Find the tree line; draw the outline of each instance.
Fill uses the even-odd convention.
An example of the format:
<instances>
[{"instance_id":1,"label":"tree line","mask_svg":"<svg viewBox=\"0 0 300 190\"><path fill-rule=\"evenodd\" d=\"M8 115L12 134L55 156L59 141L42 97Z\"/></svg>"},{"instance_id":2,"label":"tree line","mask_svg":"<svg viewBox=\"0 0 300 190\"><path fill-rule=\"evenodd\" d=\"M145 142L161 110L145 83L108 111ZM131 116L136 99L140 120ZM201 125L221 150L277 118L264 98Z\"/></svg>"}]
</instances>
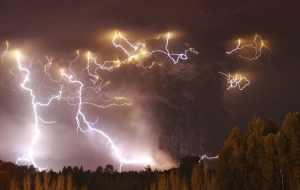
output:
<instances>
[{"instance_id":1,"label":"tree line","mask_svg":"<svg viewBox=\"0 0 300 190\"><path fill-rule=\"evenodd\" d=\"M108 165L104 168L100 166L94 171L86 170L82 168L68 166L63 168L61 172L45 171L40 172L32 166L19 166L13 163L0 161L0 189L23 190L84 190L88 189L111 190L119 189L126 190L221 190L236 190L234 189L257 190L293 190L300 189L300 113L287 114L280 130L276 123L271 119L265 122L260 118L254 116L252 120L248 123L248 133L243 137L240 127L234 127L229 137L225 142L218 156L216 169L209 169L206 160L202 160L198 157L188 155L181 159L179 167L163 171L153 170L148 166L142 171L118 172L114 170L112 165Z\"/></svg>"},{"instance_id":2,"label":"tree line","mask_svg":"<svg viewBox=\"0 0 300 190\"><path fill-rule=\"evenodd\" d=\"M265 123L261 118L255 117L248 124L248 131L245 137L242 134L240 128L234 127L229 138L225 141L224 146L220 152L216 170L217 172L217 182L220 189L252 189L280 189L293 190L300 189L300 114L296 112L293 114L289 113L283 122L281 132L276 123L271 119Z\"/></svg>"}]
</instances>

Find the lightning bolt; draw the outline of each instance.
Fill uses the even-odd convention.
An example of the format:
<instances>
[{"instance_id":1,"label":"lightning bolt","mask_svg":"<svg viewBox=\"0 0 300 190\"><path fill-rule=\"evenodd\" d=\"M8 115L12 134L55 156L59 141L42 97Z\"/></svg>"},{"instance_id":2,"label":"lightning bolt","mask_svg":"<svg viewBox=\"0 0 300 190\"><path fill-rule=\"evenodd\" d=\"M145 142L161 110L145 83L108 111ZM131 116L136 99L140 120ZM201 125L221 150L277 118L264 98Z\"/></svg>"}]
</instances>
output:
<instances>
[{"instance_id":1,"label":"lightning bolt","mask_svg":"<svg viewBox=\"0 0 300 190\"><path fill-rule=\"evenodd\" d=\"M250 82L246 77L242 77L241 74L239 78L237 74L235 75L237 76L235 76L228 74L228 75L224 73L220 72L217 72L223 75L227 78L227 83L229 83L230 84L228 88L226 89L228 90L232 88L238 87L241 91L242 90L247 86L251 83ZM243 85L239 84L244 80L247 82Z\"/></svg>"},{"instance_id":2,"label":"lightning bolt","mask_svg":"<svg viewBox=\"0 0 300 190\"><path fill-rule=\"evenodd\" d=\"M218 155L214 157L209 157L206 155L201 156L201 159L199 161L199 162L204 159L209 159L209 160L213 159L217 159L219 156Z\"/></svg>"},{"instance_id":3,"label":"lightning bolt","mask_svg":"<svg viewBox=\"0 0 300 190\"><path fill-rule=\"evenodd\" d=\"M82 110L82 105L86 104L100 108L106 108L112 106L129 106L133 104L129 103L110 103L106 105L97 104L90 101L97 100L101 97L101 89L109 85L109 81L105 82L99 75L97 71L100 70L104 70L112 72L114 68L120 67L121 64L125 64L129 62L148 70L152 66L148 67L135 63L135 59L145 56L150 56L155 53L160 53L165 54L175 65L179 61L188 59L187 53L190 52L197 54L199 53L192 48L190 48L181 53L177 54L168 49L168 45L170 36L169 32L166 42L165 50L157 50L149 52L145 49L145 45L141 43L135 45L129 42L126 38L122 36L120 32L116 32L116 34L112 41L113 45L117 48L121 48L128 57L124 60L106 61L102 63L97 63L96 57L92 57L89 52L88 55L87 65L81 72L87 71L88 76L90 76L91 84L78 80L76 73L72 69L72 65L76 62L79 57L79 51L77 51L77 57L69 62L68 75L62 68L61 73L61 77L59 80L52 78L49 71L52 67L52 59L46 58L48 62L43 66L38 59L36 63L40 64L44 69L44 75L42 85L38 82L41 85L37 88L40 90L41 86L44 86L46 79L54 83L60 84L60 89L59 91L51 87L44 87L47 89L58 91L58 95L52 95L48 98L46 103L38 102L33 90L28 83L31 75L30 70L37 71L32 68L32 61L29 67L23 67L20 61L19 54L17 52L17 60L19 72L18 74L13 73L13 71L9 72L16 78L13 86L21 77L23 80L20 87L29 92L31 99L31 103L34 114L34 118L35 122L34 127L34 136L31 143L30 148L28 153L17 159L17 164L21 161L27 161L31 163L40 170L46 169L37 166L33 156L35 145L40 133L39 128L39 122L46 124L55 124L55 121L44 121L38 114L38 106L48 107L53 100L66 100L70 106L77 106L77 110L75 118L77 126L77 132L84 132L82 133L93 132L100 133L103 137L107 139L107 148L109 145L120 162L119 171L121 172L122 164L139 163L151 163L152 159L148 157L139 157L135 159L127 159L122 155L110 136L103 131L93 127L98 121L98 117L94 123L86 120L86 115ZM130 47L130 51L114 41L118 38L122 39ZM124 97L115 97L114 100L118 102L124 99ZM91 59L96 67L97 68L91 69ZM82 129L82 125L87 125L87 130ZM64 83L68 84L65 87Z\"/></svg>"},{"instance_id":4,"label":"lightning bolt","mask_svg":"<svg viewBox=\"0 0 300 190\"><path fill-rule=\"evenodd\" d=\"M237 47L230 51L226 52L226 54L238 53L236 52L238 51L247 48L254 50L254 52L255 52L253 57L246 57L239 54L237 57L237 58L241 58L250 61L258 59L262 54L262 48L264 48L268 49L269 53L268 54L269 59L268 60L268 64L269 66L270 57L271 53L272 53L270 48L266 45L268 42L262 39L261 36L260 36L256 34L254 40L253 39L253 44L249 44L243 45L241 47L241 39L238 40L238 44ZM260 46L259 44L260 41Z\"/></svg>"},{"instance_id":5,"label":"lightning bolt","mask_svg":"<svg viewBox=\"0 0 300 190\"><path fill-rule=\"evenodd\" d=\"M46 168L38 167L34 159L34 147L40 134L39 127L39 123L50 124L55 124L55 121L46 121L39 116L38 111L38 107L46 107L50 105L52 101L66 100L70 106L77 106L77 110L75 118L77 132L84 132L82 133L93 132L99 133L108 140L107 144L113 151L120 163L119 170L121 173L122 165L125 164L146 162L151 163L153 159L146 157L139 157L135 159L127 159L122 155L110 136L103 131L93 127L98 121L98 117L94 123L86 120L86 115L82 110L82 105L88 105L104 109L113 106L129 106L133 103L118 103L126 98L118 97L112 98L113 102L105 101L107 105L98 104L91 101L99 101L102 95L101 91L111 82L106 82L99 76L98 71L103 70L110 72L124 64L131 63L146 69L150 68L157 62L154 62L148 67L138 63L136 61L157 53L165 55L171 61L176 64L181 60L188 60L188 53L199 54L192 48L188 48L182 53L174 53L169 47L170 33L168 33L164 50L159 49L152 51L148 51L145 44L141 43L133 44L128 41L120 32L117 32L112 40L112 44L117 48L121 48L127 57L123 60L106 61L102 63L98 63L96 57L92 57L89 51L86 66L81 73L82 74L86 71L89 77L90 83L80 81L72 68L73 64L77 61L80 55L78 50L76 59L69 61L68 71L70 74L65 73L63 69L61 71L61 78L55 80L50 74L50 69L52 69L52 59L46 58L48 62L44 65L38 60L36 63L43 67L44 76L41 84L31 73L30 70L40 72L32 67L33 64L31 60L29 67L23 66L20 61L19 54L17 52L17 61L19 73L15 74L11 68L10 72L15 78L11 87L12 90L15 91L19 100L19 96L13 86L17 83L20 78L22 79L21 88L30 93L32 109L34 114L34 136L31 142L28 153L17 159L17 164L21 161L26 161L30 162L41 171ZM271 49L266 45L267 41L263 40L260 36L256 35L254 39L254 44L242 45L240 39L236 48L226 53L229 54L236 53L240 50L247 48L253 49L255 53L253 57L247 57L240 55L236 57L251 61L259 58L262 53L262 48L269 49L269 61L270 59ZM238 87L241 91L251 82L246 78L238 75L234 76L220 72L218 72L227 78L227 82L230 84L227 89ZM38 98L46 99L46 103L39 102L32 88L33 85L29 83L30 77L38 82L39 86L37 87L39 94ZM41 87L45 88L51 95L47 98L42 98L40 91ZM59 90L45 85L46 79L60 86ZM7 48L1 55L1 66L8 50L9 45L6 41ZM128 49L116 42L116 38L122 41L130 48ZM205 155L200 159L214 159L219 157L208 157ZM87 125L87 130L82 129L82 125ZM242 81L246 81L244 85L240 85ZM50 93L55 90L56 94ZM3 77L0 83L3 84Z\"/></svg>"},{"instance_id":6,"label":"lightning bolt","mask_svg":"<svg viewBox=\"0 0 300 190\"><path fill-rule=\"evenodd\" d=\"M268 67L269 65L270 57L271 53L271 49L266 45L268 42L262 39L261 36L260 36L256 34L252 44L241 45L241 39L238 40L238 44L237 47L230 51L226 52L226 54L238 53L237 52L237 51L248 48L255 51L253 52L255 52L253 57L246 57L239 54L237 55L237 59L240 58L250 61L252 61L258 59L262 54L262 48L264 48L268 49L269 53L268 54ZM227 90L237 87L241 90L242 90L251 83L250 82L246 77L244 77L241 76L241 74L239 78L238 75L234 76L230 75L231 74L226 75L226 74L222 72L217 72L219 73L223 75L224 75L227 80L227 84L228 82L230 84ZM244 85L241 85L241 83L244 79L245 83ZM259 44L260 42L260 46Z\"/></svg>"},{"instance_id":7,"label":"lightning bolt","mask_svg":"<svg viewBox=\"0 0 300 190\"><path fill-rule=\"evenodd\" d=\"M30 162L37 168L41 171L42 170L46 168L41 168L37 166L33 158L33 146L35 143L40 133L38 123L40 121L46 124L53 123L55 122L47 122L43 120L40 116L38 116L37 110L37 106L46 106L50 105L51 101L55 99L58 99L61 95L61 91L60 94L51 98L50 98L48 102L44 104L39 102L36 102L36 97L34 94L32 89L26 86L26 84L29 80L30 72L27 68L24 68L21 64L19 57L19 53L17 51L17 59L18 67L21 72L25 72L25 74L23 82L22 81L21 86L24 90L29 91L31 98L31 102L33 109L35 122L34 126L34 130L35 134L33 138L32 142L30 146L29 153L24 155L21 157L17 159L16 163L17 165L19 161L26 161Z\"/></svg>"},{"instance_id":8,"label":"lightning bolt","mask_svg":"<svg viewBox=\"0 0 300 190\"><path fill-rule=\"evenodd\" d=\"M168 33L167 39L166 43L165 48L166 51L158 50L156 50L150 53L151 54L157 52L159 52L165 54L172 60L174 64L179 63L177 62L181 59L182 60L186 60L188 59L187 54L187 52L191 52L195 54L198 54L198 52L193 49L195 48L189 48L182 53L178 54L170 53L170 49L169 51L168 46L170 35L170 33ZM173 58L174 57L176 58Z\"/></svg>"}]
</instances>

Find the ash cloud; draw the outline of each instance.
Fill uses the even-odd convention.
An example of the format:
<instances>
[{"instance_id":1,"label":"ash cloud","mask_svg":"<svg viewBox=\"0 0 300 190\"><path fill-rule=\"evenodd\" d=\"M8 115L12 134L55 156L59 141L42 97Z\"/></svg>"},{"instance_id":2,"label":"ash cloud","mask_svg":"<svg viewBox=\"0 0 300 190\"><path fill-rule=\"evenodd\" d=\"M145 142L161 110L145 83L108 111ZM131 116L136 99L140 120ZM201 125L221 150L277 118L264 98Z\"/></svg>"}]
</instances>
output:
<instances>
[{"instance_id":1,"label":"ash cloud","mask_svg":"<svg viewBox=\"0 0 300 190\"><path fill-rule=\"evenodd\" d=\"M104 109L96 109L87 105L82 108L89 121L95 121L98 116L99 121L95 127L107 133L113 140L123 156L127 159L133 159L139 157L151 157L153 161L152 166L161 169L174 167L180 158L188 154L200 155L217 153L224 139L217 137L215 133L227 133L227 126L228 115L226 107L222 99L224 87L224 78L217 73L224 70L224 66L233 65L235 62L226 58L224 48L211 48L210 54L202 53L198 56L188 52L190 59L174 64L166 55L158 53L146 58L140 63L146 66L152 66L148 69L134 64L124 64L110 72L106 71L99 74L105 82L110 81L109 85L101 91L106 98L119 97L125 97L125 101L133 102L133 106L115 107ZM54 101L49 108L38 108L39 114L45 121L56 121L56 124L46 125L40 124L41 134L37 143L34 147L34 156L38 165L43 166L49 165L54 170L61 170L63 165L82 165L89 169L93 169L100 165L113 164L117 170L120 163L115 157L115 153L110 147L106 148L107 139L96 133L76 133L76 106L69 106L66 102ZM26 140L19 139L17 135L10 135L14 141L11 145L18 147L22 140L23 147L18 156L24 154L30 145L33 135L32 130L34 117L32 111L29 94L15 84L16 91L21 99L14 103L15 108L10 111L18 117L23 115L30 124L25 126L21 125L17 132L26 131ZM166 38L148 40L146 44L148 48L164 49ZM43 78L43 72L32 71L30 78L32 87L38 84L34 81ZM181 51L187 48L182 42L174 40L168 48ZM85 67L86 60L82 57L74 65L74 71L79 71ZM139 169L144 167L143 163L130 165L124 164L123 170ZM67 66L65 61L57 58L58 62L53 62L53 68L59 69ZM16 155L9 154L3 159L14 160ZM14 98L18 98L7 86L6 90ZM8 119L13 127L18 125L14 119ZM33 64L35 70L42 70L41 66ZM3 102L2 106L7 109L11 104ZM7 58L13 66L13 61L9 54ZM5 155L8 149L3 149L0 154ZM22 64L28 65L27 56ZM2 128L2 134L9 134L6 130ZM16 110L18 106L22 106L22 110ZM42 90L40 95L47 94ZM37 88L33 92L38 93ZM38 100L44 102L43 98ZM122 56L122 52L118 56Z\"/></svg>"},{"instance_id":2,"label":"ash cloud","mask_svg":"<svg viewBox=\"0 0 300 190\"><path fill-rule=\"evenodd\" d=\"M0 8L1 15L0 24L0 42L10 41L10 52L19 49L24 57L24 64L28 64L32 58L39 59L43 63L47 62L44 56L52 57L57 68L68 67L66 60L71 60L76 56L74 52L78 49L84 52L89 50L97 56L97 61L112 60L124 57L121 51L115 48L111 43L112 36L107 34L119 30L125 33L131 42L144 41L150 38L157 38L147 41L147 47L164 49L165 39L156 37L169 31L180 33L170 40L170 49L178 53L187 48L186 43L198 51L199 55L189 55L189 59L175 65L163 55L154 55L142 63L148 66L156 62L149 70L130 64L121 65L112 72L108 72L102 75L105 81L112 81L102 92L106 97L125 96L134 106L114 107L105 110L82 107L88 114L88 120L93 121L99 116L98 127L111 136L126 158L133 158L143 155L152 157L155 162L153 167L162 168L169 168L176 165L176 161L186 154L200 155L205 154L214 155L218 152L229 132L228 128L237 124L229 122L233 108L227 106L223 100L225 85L225 80L217 71L231 72L238 69L237 60L228 59L223 48L218 46L224 42L257 33L267 35L269 43L276 42L273 55L280 55L280 51L284 51L281 55L287 55L299 49L296 40L298 35L295 18L299 17L299 11L293 7L297 6L283 2L260 1L242 2L233 0L229 2L211 1L190 1L186 2L162 1L143 2L139 1L80 1L75 0L58 2L46 1L27 2L21 1L2 1ZM36 154L37 163L42 166L48 165L55 170L61 170L64 165L82 165L86 168L93 170L99 165L113 164L116 169L119 164L110 148L106 149L106 139L95 133L82 134L76 132L76 124L74 117L77 109L60 102L54 102L53 107L40 112L45 119L58 121L56 125L41 125L41 137ZM20 95L28 101L19 101L15 93L9 88L14 79L6 74L16 63L15 58L7 56L0 68L0 73L4 78L5 92L0 91L1 120L0 135L0 159L13 161L28 149L32 135L32 112L27 109L31 107L28 94L19 89ZM235 102L235 121L242 123L258 113L251 97L259 97L256 92L264 92L265 99L274 98L266 93L265 86L279 86L282 78L288 80L281 73L282 69L288 69L285 65L276 70L275 74L264 75L265 85L251 85L252 91L242 92L227 98ZM86 63L86 59L82 58L74 64L74 70L79 73ZM123 165L124 170L143 169L144 165ZM281 102L282 97L278 91L287 92L273 88L276 99L272 102ZM276 56L273 60L281 60L284 64L287 56ZM273 112L274 109L262 108L261 114ZM286 105L282 112L283 116L289 111ZM246 97L250 97L246 104L240 104ZM251 111L243 109L243 114L239 110L245 106ZM294 103L298 100L295 94ZM296 73L296 69L289 69ZM6 49L4 44L1 49ZM288 47L283 49L278 47Z\"/></svg>"},{"instance_id":3,"label":"ash cloud","mask_svg":"<svg viewBox=\"0 0 300 190\"><path fill-rule=\"evenodd\" d=\"M191 59L175 64L169 59L165 59L163 62L157 62L153 59L152 66L148 69L131 64L124 64L117 68L106 76L112 82L103 92L116 93L134 99L137 103L141 105L145 119L152 128L155 134L159 137L158 142L158 148L163 151L171 155L176 162L182 157L187 154L191 155L216 154L225 139L219 138L218 134L228 134L228 124L229 114L222 98L224 94L225 80L217 71L223 71L225 66L227 66L226 70L230 70L236 69L236 62L227 58L223 48L210 48L210 54L202 53L200 60L197 56L194 60L191 53ZM160 44L161 39L157 39L156 44ZM151 40L151 45L155 44L155 40ZM149 60L143 61L147 64Z\"/></svg>"}]
</instances>

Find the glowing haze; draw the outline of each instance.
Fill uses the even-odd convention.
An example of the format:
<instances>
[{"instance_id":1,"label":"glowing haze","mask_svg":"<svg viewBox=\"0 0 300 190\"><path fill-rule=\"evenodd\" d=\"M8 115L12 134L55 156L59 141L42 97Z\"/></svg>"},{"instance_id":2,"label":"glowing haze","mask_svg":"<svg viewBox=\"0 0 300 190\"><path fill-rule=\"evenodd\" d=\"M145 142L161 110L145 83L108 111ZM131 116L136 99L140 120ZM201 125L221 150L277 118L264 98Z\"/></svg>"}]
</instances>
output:
<instances>
[{"instance_id":1,"label":"glowing haze","mask_svg":"<svg viewBox=\"0 0 300 190\"><path fill-rule=\"evenodd\" d=\"M176 166L180 158L188 154L196 155L206 159L215 159L224 141L228 136L232 127L237 125L246 131L248 122L255 114L266 120L272 117L280 124L284 115L290 111L299 111L299 76L296 69L299 65L294 52L299 49L296 42L299 35L293 28L299 11L292 8L297 6L283 3L266 1L220 3L220 0L208 1L182 2L166 1L162 2L118 1L75 1L69 2L61 2L54 4L47 2L1 2L0 39L0 124L0 159L15 162L19 157L18 164L33 164L42 168L49 166L56 171L61 170L63 166L82 166L86 169L94 170L100 165L112 164L117 171L122 163L122 170L140 170L149 164L152 168L165 169Z\"/></svg>"},{"instance_id":2,"label":"glowing haze","mask_svg":"<svg viewBox=\"0 0 300 190\"><path fill-rule=\"evenodd\" d=\"M88 52L87 62L87 66L81 70L81 75L87 73L88 76L87 81L80 81L73 70L72 65L76 62L79 57L79 53L77 50L77 56L73 61L69 61L68 74L65 73L63 67L61 70L62 77L54 80L48 71L52 68L52 61L47 57L48 62L43 65L40 61L32 62L28 65L24 67L20 61L20 56L18 50L16 57L19 71L15 73L11 69L10 74L15 78L11 88L14 90L16 84L20 79L22 88L30 93L32 108L34 115L34 134L31 141L30 147L27 153L17 159L17 164L24 161L28 162L36 167L40 170L47 169L38 166L34 158L36 153L41 151L35 148L36 144L40 135L40 130L39 123L48 124L56 124L56 121L46 121L40 116L39 107L50 107L52 101L56 100L58 101L62 99L66 101L69 106L76 107L75 119L77 124L77 130L84 133L89 132L93 132L100 133L107 141L106 148L110 148L114 156L120 161L119 170L121 172L123 163L130 164L154 164L154 166L158 165L152 161L152 156L144 157L145 154L146 153L140 152L144 156L141 157L127 159L124 151L121 152L112 139L106 132L93 126L98 123L98 116L93 123L87 120L88 113L82 111L84 105L93 106L102 109L108 108L112 106L120 107L121 106L131 106L133 103L122 103L127 97L102 98L101 96L106 96L102 89L109 85L110 81L104 81L99 74L101 71L112 72L115 68L119 68L121 64L134 64L140 66L144 69L149 69L155 64L160 64L154 61L149 67L142 64L137 64L136 60L145 58L145 54L148 57L155 53L165 54L175 65L180 60L188 60L187 52L198 54L193 48L189 48L182 53L177 54L169 52L168 45L170 36L169 32L166 41L165 50L155 50L150 52L146 50L144 44L139 43L135 46L122 36L119 31L112 40L113 45L122 49L128 57L124 60L106 61L102 63L98 63L96 58L90 56L90 52ZM124 41L125 45L129 45L130 50L128 50L122 45L115 42L118 37ZM35 76L31 76L34 72L43 72L42 81ZM49 94L43 97L39 94L45 90ZM2 56L2 60L7 53L8 47L8 42L7 47ZM46 85L46 79L55 85ZM46 100L46 104L36 100L37 99ZM42 69L33 69L35 64ZM60 89L55 89L55 86L60 86ZM94 65L91 65L90 60L92 60ZM87 78L82 76L79 78ZM82 128L87 126L87 129ZM132 157L132 154L127 156ZM56 95L52 94L56 92Z\"/></svg>"},{"instance_id":3,"label":"glowing haze","mask_svg":"<svg viewBox=\"0 0 300 190\"><path fill-rule=\"evenodd\" d=\"M132 44L117 31L111 43L116 47L122 49L127 56L122 60L105 61L99 63L96 57L92 57L88 51L87 56L87 61L86 66L83 66L79 76L74 69L79 67L74 67L80 56L79 51L77 51L77 57L73 60L69 61L68 69L62 68L57 71L61 73L61 77L55 78L51 75L51 69L56 69L53 65L52 60L46 57L47 61L45 64L39 61L31 60L25 67L21 62L19 53L17 50L16 57L18 71L11 69L10 73L14 79L11 88L17 95L20 99L19 90L15 89L16 85L20 83L22 89L29 92L32 107L28 109L33 111L33 118L34 122L33 133L29 149L25 154L17 159L16 163L24 162L28 162L41 170L47 169L47 167L39 167L36 162L37 153L42 151L34 147L40 140L40 124L50 125L56 125L56 121L45 121L40 114L40 107L44 107L45 110L50 109L53 101L66 101L68 106L73 108L76 112L74 117L77 125L77 132L88 133L86 132L99 133L107 142L106 147L119 162L119 170L121 173L123 164L151 164L156 167L159 167L158 160L165 166L173 162L171 161L162 159L161 157L157 159L153 154L149 155L139 150L137 158L132 157L137 153L129 153L119 148L113 141L114 136L106 133L102 128L103 124L99 120L99 116L95 117L93 122L88 120L90 107L105 109L112 107L132 106L134 104L130 102L130 96L121 97L119 96L113 96L114 92L110 92L108 96L104 89L111 85L111 79L106 81L103 76L126 64L132 64L145 70L151 69L155 65L159 68L164 64L175 64L188 59L188 54L199 54L191 47L187 47L183 53L174 53L169 47L170 32L167 35L164 49L155 49L150 52L144 43ZM238 87L241 91L251 82L244 77L235 77L219 72L221 74L225 75L230 86L227 89ZM246 47L251 47L257 51L261 51L262 46L257 50L256 36L254 40L255 46L249 45L240 46L240 40L237 48L227 53L230 54ZM6 50L2 53L2 64L8 50L9 45L6 41L7 46ZM239 55L237 56L251 60L259 58L260 54L255 53L255 58L246 58ZM248 82L242 87L240 83L243 79ZM208 157L205 154L202 158L210 159L218 157ZM185 149L181 150L183 154L188 154ZM165 157L169 155L164 151ZM123 144L121 140L119 144Z\"/></svg>"}]
</instances>

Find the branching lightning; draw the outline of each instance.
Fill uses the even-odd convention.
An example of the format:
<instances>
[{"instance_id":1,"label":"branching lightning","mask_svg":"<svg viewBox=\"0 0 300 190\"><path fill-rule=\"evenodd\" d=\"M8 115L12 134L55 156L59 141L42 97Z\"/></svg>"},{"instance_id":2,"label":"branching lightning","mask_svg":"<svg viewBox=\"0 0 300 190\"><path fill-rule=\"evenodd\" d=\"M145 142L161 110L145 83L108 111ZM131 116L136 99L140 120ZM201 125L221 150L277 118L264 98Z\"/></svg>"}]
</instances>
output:
<instances>
[{"instance_id":1,"label":"branching lightning","mask_svg":"<svg viewBox=\"0 0 300 190\"><path fill-rule=\"evenodd\" d=\"M227 83L229 83L230 84L228 88L226 89L228 90L232 88L238 87L241 91L242 90L247 86L251 83L250 82L246 77L238 76L238 74L235 75L235 76L228 74L228 75L224 73L220 72L217 72L223 75L227 78ZM245 82L242 86L241 83L244 79Z\"/></svg>"},{"instance_id":2,"label":"branching lightning","mask_svg":"<svg viewBox=\"0 0 300 190\"><path fill-rule=\"evenodd\" d=\"M208 157L207 155L203 155L203 157L202 155L199 162L202 160L207 159L211 160L212 159L217 159L219 156L218 155L214 157Z\"/></svg>"},{"instance_id":3,"label":"branching lightning","mask_svg":"<svg viewBox=\"0 0 300 190\"><path fill-rule=\"evenodd\" d=\"M38 106L48 107L53 100L59 101L60 99L67 101L69 105L77 106L77 110L75 118L77 125L77 132L97 132L107 139L107 147L109 146L113 151L116 157L120 162L119 171L121 171L122 164L127 163L151 163L153 159L146 157L141 157L134 159L127 159L122 155L110 136L103 131L92 127L94 125L98 122L98 117L95 122L91 122L86 119L86 115L82 110L82 105L88 105L100 108L105 108L113 106L129 106L133 103L119 103L119 101L123 101L124 97L117 97L113 98L113 102L106 105L98 104L91 101L98 100L101 96L101 90L110 84L106 82L99 76L97 70L104 70L112 72L114 68L129 62L141 66L145 69L150 68L134 62L134 60L143 56L150 56L155 53L161 53L166 55L175 65L180 60L187 60L187 52L198 53L192 48L187 49L184 53L178 54L173 53L168 49L168 45L170 34L168 35L165 47L165 50L157 50L149 52L145 49L145 45L141 43L134 45L132 44L118 32L112 41L113 45L117 48L121 48L128 57L122 61L118 60L114 61L106 61L103 63L97 63L96 57L91 57L88 52L87 66L82 70L81 75L86 71L90 79L91 83L81 82L78 78L76 74L72 69L72 65L76 62L79 57L79 51L77 51L77 57L73 60L69 61L68 75L62 68L61 73L61 78L57 80L50 75L49 71L52 67L52 60L47 57L48 62L43 66L39 60L36 62L43 67L44 76L41 85L38 80L39 87L33 87L28 82L31 74L30 70L37 71L32 68L33 63L31 61L29 67L24 67L21 63L19 57L19 53L17 53L17 60L19 73L15 74L11 69L10 73L15 77L14 85L20 77L22 80L21 87L30 93L32 109L33 109L35 122L34 127L34 135L28 153L17 159L17 164L21 161L26 161L31 163L40 170L46 169L38 167L34 159L34 145L35 145L40 133L39 128L39 122L46 124L55 124L55 121L46 121L41 118L38 113ZM42 98L40 95L40 89L42 86L53 91L58 93L48 98ZM117 44L115 41L118 37L126 42L133 50L129 51L120 44ZM51 87L45 86L45 80L49 80L54 83L61 85L59 91ZM37 88L39 93L38 98L47 99L46 103L37 102L37 98L32 88ZM91 59L96 66L96 67L92 72L90 65ZM82 125L87 125L87 130L82 129ZM3 58L7 54L7 49L2 55ZM33 80L37 80L32 76ZM67 87L63 85L66 83ZM14 89L13 86L10 88Z\"/></svg>"},{"instance_id":4,"label":"branching lightning","mask_svg":"<svg viewBox=\"0 0 300 190\"><path fill-rule=\"evenodd\" d=\"M255 52L253 57L249 57L243 56L239 54L237 56L237 58L241 58L246 60L251 61L258 59L262 54L262 48L264 48L268 49L268 67L269 65L270 57L271 53L271 49L266 45L268 42L262 39L261 36L260 36L256 34L252 44L241 45L241 41L239 38L237 47L230 51L226 52L226 54L228 54L237 53L237 51L248 48L255 51L253 52ZM242 90L251 83L250 82L246 77L239 76L239 78L237 74L235 76L228 74L228 75L222 72L217 72L219 73L223 75L224 75L227 80L228 81L226 82L230 84L227 90L237 87L241 90ZM241 83L242 81L246 81L245 82L242 86ZM260 42L260 46L259 44Z\"/></svg>"},{"instance_id":5,"label":"branching lightning","mask_svg":"<svg viewBox=\"0 0 300 190\"><path fill-rule=\"evenodd\" d=\"M238 50L243 50L241 49L249 48L255 52L253 57L246 57L239 54L237 57L238 58L240 58L251 61L254 60L258 59L261 56L262 52L262 48L264 48L268 49L269 53L268 54L269 59L268 60L268 64L269 64L271 52L271 49L266 45L268 42L262 39L261 36L260 36L256 34L254 39L253 42L255 44L250 44L242 45L241 47L241 41L239 38L237 47L230 51L225 53L228 54L237 53ZM260 42L260 46L259 44Z\"/></svg>"},{"instance_id":6,"label":"branching lightning","mask_svg":"<svg viewBox=\"0 0 300 190\"><path fill-rule=\"evenodd\" d=\"M21 79L21 88L30 93L32 109L34 114L34 136L32 139L29 150L27 153L17 159L17 164L21 161L26 161L31 163L40 170L46 169L38 167L34 159L34 147L40 134L39 123L50 124L55 124L55 121L46 121L38 114L39 107L47 107L54 101L65 100L69 105L77 107L75 118L77 132L94 132L99 133L108 141L106 146L113 150L114 154L120 163L119 169L120 173L124 163L151 163L153 159L146 157L142 157L135 159L126 159L113 141L111 137L102 130L92 127L98 123L98 117L92 123L86 119L87 114L82 111L82 106L87 105L103 109L113 106L129 106L133 104L129 102L124 102L125 97L115 97L108 101L104 101L106 104L94 102L99 102L102 95L102 89L109 85L110 81L105 82L100 76L98 71L104 70L110 72L124 64L132 63L145 69L149 69L155 62L150 66L145 66L136 62L136 60L145 58L157 53L165 55L173 64L177 64L181 60L188 60L188 53L199 54L192 48L188 48L182 53L174 53L168 48L169 44L170 34L168 33L164 50L159 49L152 51L147 51L146 45L142 43L132 44L126 38L122 36L120 32L116 32L116 34L112 40L112 44L117 48L121 48L127 57L123 60L104 61L103 63L98 63L96 57L92 57L89 52L88 54L86 67L81 70L81 75L87 73L90 82L81 81L72 67L78 59L80 55L78 50L76 59L69 61L69 66L66 72L61 68L61 75L59 79L51 76L50 69L53 69L52 60L47 57L47 62L44 66L39 60L33 64L32 60L28 66L23 66L20 60L19 52L17 55L18 73L14 73L12 68L9 73L15 78L12 84L11 89L16 92L19 100L19 95L13 86ZM260 36L256 35L254 40L254 44L241 45L240 39L236 48L226 53L231 54L236 52L245 48L249 48L255 51L254 57L246 57L238 54L237 58L242 58L250 61L259 58L262 53L262 48L266 47L269 51L269 58L270 60L271 49L266 45L266 41L262 40ZM236 75L236 76L219 72L221 74L225 76L229 85L228 89L238 87L241 91L251 82L244 77ZM32 68L35 63L43 68L44 77L40 82L30 71L39 72L41 71ZM49 97L41 97L41 88L44 88L50 94ZM7 53L9 45L6 41L7 48L1 55L1 65ZM46 80L50 81L60 88L46 86ZM127 48L115 42L117 38L126 43ZM200 159L214 159L219 157L208 157L205 155ZM38 85L38 87L28 81L34 80ZM82 125L87 126L87 129L83 129ZM36 94L34 89L37 89L38 94ZM38 99L44 100L40 103ZM4 82L2 77L1 84Z\"/></svg>"},{"instance_id":7,"label":"branching lightning","mask_svg":"<svg viewBox=\"0 0 300 190\"><path fill-rule=\"evenodd\" d=\"M61 90L59 94L50 98L48 102L45 104L38 102L36 102L36 97L34 94L32 89L26 86L26 84L29 80L30 71L26 68L22 67L22 66L19 59L19 54L17 51L17 59L18 67L21 73L25 72L25 76L23 81L21 85L21 87L25 90L30 92L31 99L31 103L33 108L35 121L34 128L34 132L35 134L33 138L32 142L30 146L29 153L28 153L17 159L16 163L18 164L19 161L26 161L30 162L36 167L40 170L44 169L46 168L41 168L37 166L32 155L33 155L33 147L40 133L38 126L38 121L40 121L46 124L54 123L53 121L51 122L47 122L43 120L40 116L38 116L37 106L49 106L52 100L57 99L61 96Z\"/></svg>"}]
</instances>

